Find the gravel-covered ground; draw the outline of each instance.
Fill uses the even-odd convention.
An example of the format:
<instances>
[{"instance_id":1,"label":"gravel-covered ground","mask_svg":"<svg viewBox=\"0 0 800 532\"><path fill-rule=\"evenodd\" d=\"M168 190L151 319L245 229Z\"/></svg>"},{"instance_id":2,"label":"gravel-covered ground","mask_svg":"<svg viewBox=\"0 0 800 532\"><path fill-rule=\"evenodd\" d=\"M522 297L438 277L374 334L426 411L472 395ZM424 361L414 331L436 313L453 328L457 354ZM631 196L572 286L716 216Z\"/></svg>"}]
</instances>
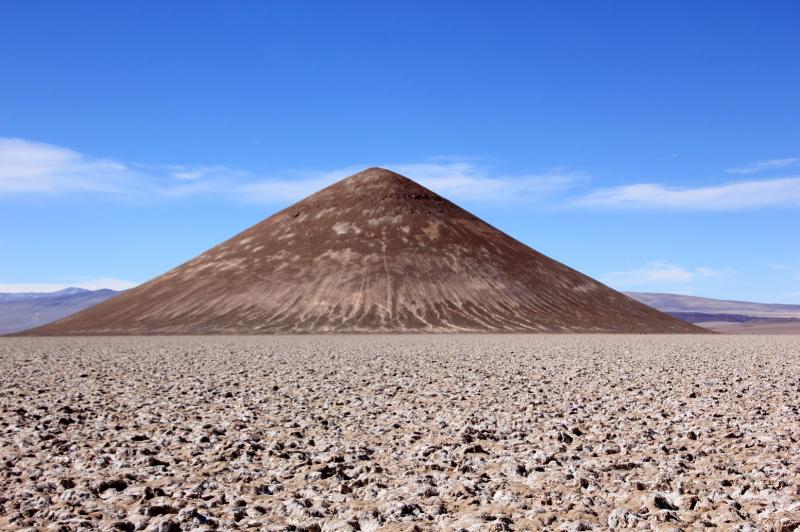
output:
<instances>
[{"instance_id":1,"label":"gravel-covered ground","mask_svg":"<svg viewBox=\"0 0 800 532\"><path fill-rule=\"evenodd\" d=\"M800 525L800 337L447 335L441 336L177 337L0 339L0 528L147 530L579 530L621 528L657 529L792 530Z\"/></svg>"}]
</instances>

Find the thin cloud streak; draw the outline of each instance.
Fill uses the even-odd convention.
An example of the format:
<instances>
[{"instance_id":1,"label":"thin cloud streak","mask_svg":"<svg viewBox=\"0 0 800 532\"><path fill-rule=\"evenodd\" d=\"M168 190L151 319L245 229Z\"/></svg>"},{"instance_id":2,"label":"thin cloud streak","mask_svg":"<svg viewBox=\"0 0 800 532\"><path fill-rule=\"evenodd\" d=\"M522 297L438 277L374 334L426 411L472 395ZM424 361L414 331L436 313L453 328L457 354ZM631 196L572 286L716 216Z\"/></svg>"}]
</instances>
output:
<instances>
[{"instance_id":1,"label":"thin cloud streak","mask_svg":"<svg viewBox=\"0 0 800 532\"><path fill-rule=\"evenodd\" d=\"M443 161L434 163L401 164L394 167L398 172L447 197L471 200L511 200L520 199L527 201L550 197L556 193L564 191L587 178L584 173L570 172L560 168L539 174L505 175L493 176L489 168L468 162L456 161L447 162Z\"/></svg>"},{"instance_id":2,"label":"thin cloud streak","mask_svg":"<svg viewBox=\"0 0 800 532\"><path fill-rule=\"evenodd\" d=\"M787 277L793 280L800 280L800 265L792 265L777 263L766 264L768 268L776 272L780 275Z\"/></svg>"},{"instance_id":3,"label":"thin cloud streak","mask_svg":"<svg viewBox=\"0 0 800 532\"><path fill-rule=\"evenodd\" d=\"M630 208L635 209L667 209L709 211L721 211L760 208L765 207L800 207L800 177L788 177L779 179L738 182L715 186L691 188L672 188L652 183L635 184L596 190L584 196L571 200L568 204L574 207Z\"/></svg>"},{"instance_id":4,"label":"thin cloud streak","mask_svg":"<svg viewBox=\"0 0 800 532\"><path fill-rule=\"evenodd\" d=\"M151 165L121 162L113 159L91 157L63 147L20 139L0 137L0 195L88 193L137 200L202 196L215 196L238 202L277 205L296 201L370 165L350 166L329 171L307 171L295 170L266 175L220 165ZM591 190L582 196L570 196L570 192L589 181L587 174L558 168L539 173L507 174L471 158L439 156L422 162L390 164L386 166L455 201L472 201L514 203L535 203L574 208L661 209L707 211L726 211L770 207L800 207L800 177L792 176L775 179L743 181L704 187L671 187L656 183L639 183ZM793 164L799 159L780 159L758 163L752 166L776 168Z\"/></svg>"},{"instance_id":5,"label":"thin cloud streak","mask_svg":"<svg viewBox=\"0 0 800 532\"><path fill-rule=\"evenodd\" d=\"M683 285L688 284L700 278L716 276L720 273L713 269L703 267L687 268L664 261L653 261L640 268L631 270L612 272L603 277L603 281L611 286L619 288L642 287L647 287L669 285Z\"/></svg>"},{"instance_id":6,"label":"thin cloud streak","mask_svg":"<svg viewBox=\"0 0 800 532\"><path fill-rule=\"evenodd\" d=\"M490 168L471 162L456 160L438 160L438 162L413 163L385 165L389 168L448 198L457 200L510 201L540 201L568 188L584 178L583 174L556 170L540 174L508 175L493 175ZM260 203L278 200L295 201L350 175L364 169L366 165L348 167L333 171L300 176L300 172L293 178L264 179L238 185L233 191L244 201Z\"/></svg>"},{"instance_id":7,"label":"thin cloud streak","mask_svg":"<svg viewBox=\"0 0 800 532\"><path fill-rule=\"evenodd\" d=\"M11 138L0 138L0 193L45 193L62 192L72 190L111 193L119 193L140 185L145 179L139 172L120 163L109 159L89 159L72 150L52 145Z\"/></svg>"},{"instance_id":8,"label":"thin cloud streak","mask_svg":"<svg viewBox=\"0 0 800 532\"><path fill-rule=\"evenodd\" d=\"M63 147L11 138L0 138L0 195L23 194L56 194L74 192L100 193L124 197L181 197L203 195L218 195L242 202L272 204L296 201L368 166L352 166L325 172L290 171L271 176L264 176L219 165L206 166L172 165L157 166L125 163L109 159L93 158ZM447 157L438 157L425 162L393 164L388 167L419 182L440 194L460 200L479 199L483 201L539 201L567 188L584 178L583 174L557 169L539 174L509 175L496 173L492 168L470 160Z\"/></svg>"},{"instance_id":9,"label":"thin cloud streak","mask_svg":"<svg viewBox=\"0 0 800 532\"><path fill-rule=\"evenodd\" d=\"M0 138L0 195L25 194L60 194L72 192L95 193L119 196L146 196L156 194L177 194L197 186L195 176L209 179L232 173L223 167L189 167L169 165L163 166L128 164L108 158L93 158L64 147L14 138Z\"/></svg>"},{"instance_id":10,"label":"thin cloud streak","mask_svg":"<svg viewBox=\"0 0 800 532\"><path fill-rule=\"evenodd\" d=\"M744 175L767 171L787 168L795 166L800 162L800 158L782 158L780 159L776 159L761 161L746 166L725 169L726 173L734 175Z\"/></svg>"}]
</instances>

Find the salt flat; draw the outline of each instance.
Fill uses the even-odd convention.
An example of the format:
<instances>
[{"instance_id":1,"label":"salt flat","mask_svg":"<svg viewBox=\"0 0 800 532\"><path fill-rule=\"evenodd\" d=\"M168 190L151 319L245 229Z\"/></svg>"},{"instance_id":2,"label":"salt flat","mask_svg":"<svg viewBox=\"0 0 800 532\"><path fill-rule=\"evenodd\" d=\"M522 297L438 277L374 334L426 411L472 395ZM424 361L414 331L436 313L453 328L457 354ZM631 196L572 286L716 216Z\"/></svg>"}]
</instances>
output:
<instances>
[{"instance_id":1,"label":"salt flat","mask_svg":"<svg viewBox=\"0 0 800 532\"><path fill-rule=\"evenodd\" d=\"M725 530L790 530L800 524L800 336L507 335L390 336L0 338L0 528L147 530L429 530L578 530L620 528L675 530L715 527Z\"/></svg>"}]
</instances>

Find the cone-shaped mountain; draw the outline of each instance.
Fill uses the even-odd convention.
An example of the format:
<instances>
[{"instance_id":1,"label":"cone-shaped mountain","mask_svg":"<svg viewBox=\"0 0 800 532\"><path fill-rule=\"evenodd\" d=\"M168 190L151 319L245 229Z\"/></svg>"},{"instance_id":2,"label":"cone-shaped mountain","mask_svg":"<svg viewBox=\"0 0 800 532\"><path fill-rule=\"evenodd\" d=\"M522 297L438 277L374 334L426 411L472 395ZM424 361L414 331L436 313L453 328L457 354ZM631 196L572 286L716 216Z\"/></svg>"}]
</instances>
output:
<instances>
[{"instance_id":1,"label":"cone-shaped mountain","mask_svg":"<svg viewBox=\"0 0 800 532\"><path fill-rule=\"evenodd\" d=\"M513 332L702 332L699 328L652 309L528 247L415 182L385 169L371 168L336 183L279 212L173 270L105 302L57 322L32 330L30 334L189 334L214 333L435 332L481 331Z\"/></svg>"}]
</instances>

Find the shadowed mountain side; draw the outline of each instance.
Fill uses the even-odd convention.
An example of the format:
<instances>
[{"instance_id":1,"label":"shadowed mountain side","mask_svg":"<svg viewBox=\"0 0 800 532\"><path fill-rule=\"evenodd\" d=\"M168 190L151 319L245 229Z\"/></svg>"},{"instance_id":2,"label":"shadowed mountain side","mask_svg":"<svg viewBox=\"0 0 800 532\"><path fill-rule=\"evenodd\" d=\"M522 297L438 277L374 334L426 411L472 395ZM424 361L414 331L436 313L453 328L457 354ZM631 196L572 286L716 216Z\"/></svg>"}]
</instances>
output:
<instances>
[{"instance_id":1,"label":"shadowed mountain side","mask_svg":"<svg viewBox=\"0 0 800 532\"><path fill-rule=\"evenodd\" d=\"M699 328L663 314L539 253L409 179L384 169L371 168L338 182L281 211L175 269L102 304L28 333L41 335L82 334L324 333L332 332L704 332Z\"/></svg>"}]
</instances>

